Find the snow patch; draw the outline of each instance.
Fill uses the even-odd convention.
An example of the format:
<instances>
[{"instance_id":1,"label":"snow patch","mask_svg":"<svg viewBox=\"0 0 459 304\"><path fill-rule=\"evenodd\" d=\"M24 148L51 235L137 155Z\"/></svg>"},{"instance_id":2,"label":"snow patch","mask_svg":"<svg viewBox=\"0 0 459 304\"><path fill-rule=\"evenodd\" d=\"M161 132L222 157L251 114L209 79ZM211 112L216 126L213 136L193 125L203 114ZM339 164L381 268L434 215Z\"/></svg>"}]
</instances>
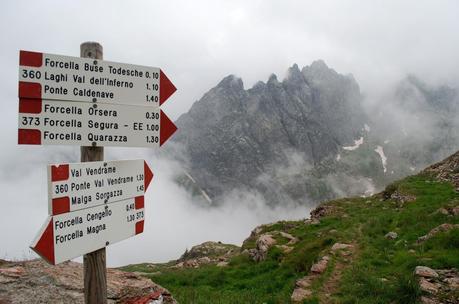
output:
<instances>
[{"instance_id":1,"label":"snow patch","mask_svg":"<svg viewBox=\"0 0 459 304\"><path fill-rule=\"evenodd\" d=\"M364 140L363 136L361 137L360 138L360 139L354 141L354 146L348 146L342 148L345 150L352 151L357 149L359 146L363 144Z\"/></svg>"},{"instance_id":2,"label":"snow patch","mask_svg":"<svg viewBox=\"0 0 459 304\"><path fill-rule=\"evenodd\" d=\"M196 183L196 181L194 179L189 173L185 171L186 172L184 172L187 177L194 183Z\"/></svg>"},{"instance_id":3,"label":"snow patch","mask_svg":"<svg viewBox=\"0 0 459 304\"><path fill-rule=\"evenodd\" d=\"M384 142L384 144L386 144L390 143L390 140L386 139Z\"/></svg>"},{"instance_id":4,"label":"snow patch","mask_svg":"<svg viewBox=\"0 0 459 304\"><path fill-rule=\"evenodd\" d=\"M410 167L411 172L412 171L415 171L416 169L416 167Z\"/></svg>"},{"instance_id":5,"label":"snow patch","mask_svg":"<svg viewBox=\"0 0 459 304\"><path fill-rule=\"evenodd\" d=\"M212 201L208 195L204 190L200 189L203 196L207 201L209 204L210 205L212 205Z\"/></svg>"},{"instance_id":6,"label":"snow patch","mask_svg":"<svg viewBox=\"0 0 459 304\"><path fill-rule=\"evenodd\" d=\"M336 157L336 161L340 161L341 157L341 156L339 153Z\"/></svg>"},{"instance_id":7,"label":"snow patch","mask_svg":"<svg viewBox=\"0 0 459 304\"><path fill-rule=\"evenodd\" d=\"M366 124L364 124L364 129L366 132L370 132L371 130L370 126Z\"/></svg>"},{"instance_id":8,"label":"snow patch","mask_svg":"<svg viewBox=\"0 0 459 304\"><path fill-rule=\"evenodd\" d=\"M201 189L199 189L201 193L204 198L209 204L210 205L212 205L212 201L210 197L208 195L204 190L200 188ZM185 175L194 183L196 184L196 181L194 179L188 172L184 171Z\"/></svg>"},{"instance_id":9,"label":"snow patch","mask_svg":"<svg viewBox=\"0 0 459 304\"><path fill-rule=\"evenodd\" d=\"M382 146L377 146L377 147L374 151L379 154L384 169L384 173L386 173L387 169L386 166L387 162L387 158L384 153L383 148Z\"/></svg>"}]
</instances>

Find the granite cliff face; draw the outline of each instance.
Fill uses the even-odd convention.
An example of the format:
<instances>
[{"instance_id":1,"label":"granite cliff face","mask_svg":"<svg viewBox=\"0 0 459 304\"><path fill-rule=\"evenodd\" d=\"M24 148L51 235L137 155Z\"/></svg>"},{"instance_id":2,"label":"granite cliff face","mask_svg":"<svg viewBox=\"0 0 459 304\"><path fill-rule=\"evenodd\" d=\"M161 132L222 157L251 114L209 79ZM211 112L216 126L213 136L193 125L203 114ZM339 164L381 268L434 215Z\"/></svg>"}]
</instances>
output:
<instances>
[{"instance_id":1,"label":"granite cliff face","mask_svg":"<svg viewBox=\"0 0 459 304\"><path fill-rule=\"evenodd\" d=\"M344 76L327 67L323 61L317 61L300 70L296 64L289 69L286 78L281 82L272 74L267 83L259 82L251 89L245 90L241 79L231 76L225 78L193 105L189 112L178 118L177 125L180 131L174 136L174 141L183 144L189 160L187 170L196 182L212 198L218 197L228 190L242 186L258 190L273 202L287 199L284 187L276 177L276 170L293 166L314 166L328 157L336 155L341 146L352 145L355 139L361 137L366 119L360 103L361 99L359 87L352 76ZM302 164L294 164L297 160Z\"/></svg>"}]
</instances>

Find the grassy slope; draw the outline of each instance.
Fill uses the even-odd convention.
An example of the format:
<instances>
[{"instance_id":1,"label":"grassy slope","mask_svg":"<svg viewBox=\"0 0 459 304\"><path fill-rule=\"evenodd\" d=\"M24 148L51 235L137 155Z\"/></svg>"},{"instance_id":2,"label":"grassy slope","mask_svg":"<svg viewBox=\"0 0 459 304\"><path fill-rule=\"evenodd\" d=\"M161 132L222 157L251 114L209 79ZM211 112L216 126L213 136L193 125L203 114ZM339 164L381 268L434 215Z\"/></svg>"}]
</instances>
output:
<instances>
[{"instance_id":1,"label":"grassy slope","mask_svg":"<svg viewBox=\"0 0 459 304\"><path fill-rule=\"evenodd\" d=\"M356 244L356 252L348 259L338 256L333 256L327 271L313 284L314 298L304 303L316 303L324 299L324 293L332 293L327 302L335 303L415 303L421 294L412 274L415 266L424 265L436 268L459 268L459 230L455 229L447 233L442 233L420 245L416 245L417 238L425 234L435 227L443 223L459 223L459 218L434 212L441 207L458 206L459 196L450 184L436 181L425 174L407 178L387 188L392 191L396 189L400 192L415 195L416 201L402 205L392 200L383 201L380 197L343 199L325 203L334 207L335 213L322 218L319 225L306 225L303 221L279 222L273 225L264 227L264 232L279 230L285 231L295 236L300 240L290 254L285 254L278 248L271 248L266 261L255 263L246 255L240 255L233 258L228 267L204 266L197 269L171 269L164 266L153 269L141 265L131 266L124 269L136 271L151 272L150 277L157 283L170 290L179 303L288 303L296 280L308 274L311 265L327 252L335 242ZM330 279L334 271L333 267L338 264L344 266L338 283L324 288L323 283ZM395 231L400 236L395 240L388 240L383 236L390 231ZM254 240L249 239L243 247L254 248ZM278 238L279 244L286 241Z\"/></svg>"}]
</instances>

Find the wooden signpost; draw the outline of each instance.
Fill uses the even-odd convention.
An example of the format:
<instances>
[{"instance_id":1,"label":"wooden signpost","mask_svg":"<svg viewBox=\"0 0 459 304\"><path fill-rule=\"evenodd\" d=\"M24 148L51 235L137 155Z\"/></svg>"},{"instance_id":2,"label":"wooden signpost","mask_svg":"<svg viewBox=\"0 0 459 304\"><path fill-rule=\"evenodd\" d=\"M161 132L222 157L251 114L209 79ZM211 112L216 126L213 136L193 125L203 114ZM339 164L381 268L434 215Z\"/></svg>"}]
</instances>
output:
<instances>
[{"instance_id":1,"label":"wooden signpost","mask_svg":"<svg viewBox=\"0 0 459 304\"><path fill-rule=\"evenodd\" d=\"M106 246L143 232L145 220L144 195L153 177L153 173L144 160L104 161L104 146L141 147L160 147L177 129L171 120L161 111L160 106L177 90L160 68L103 61L103 47L94 41L81 44L80 54L81 58L26 51L20 51L19 84L18 144L37 145L81 145L81 163L48 165L48 204L49 216L30 247L44 259L54 265L83 255L84 269L84 291L85 303L107 303Z\"/></svg>"}]
</instances>

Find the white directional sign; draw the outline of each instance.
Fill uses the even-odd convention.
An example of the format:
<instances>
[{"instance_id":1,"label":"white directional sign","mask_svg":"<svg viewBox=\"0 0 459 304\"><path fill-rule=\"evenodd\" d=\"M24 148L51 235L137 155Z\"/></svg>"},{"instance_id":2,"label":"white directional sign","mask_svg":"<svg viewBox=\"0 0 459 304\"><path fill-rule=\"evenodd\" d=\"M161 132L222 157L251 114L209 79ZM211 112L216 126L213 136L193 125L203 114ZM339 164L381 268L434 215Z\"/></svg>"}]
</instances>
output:
<instances>
[{"instance_id":1,"label":"white directional sign","mask_svg":"<svg viewBox=\"0 0 459 304\"><path fill-rule=\"evenodd\" d=\"M160 109L141 106L90 103L82 102L71 102L55 100L27 99L19 99L18 144L53 145L108 146L141 147L159 147L178 129Z\"/></svg>"},{"instance_id":2,"label":"white directional sign","mask_svg":"<svg viewBox=\"0 0 459 304\"><path fill-rule=\"evenodd\" d=\"M30 247L48 262L54 265L77 257L104 247L143 232L144 226L144 196L138 197L103 205L48 217L40 232Z\"/></svg>"},{"instance_id":3,"label":"white directional sign","mask_svg":"<svg viewBox=\"0 0 459 304\"><path fill-rule=\"evenodd\" d=\"M48 166L49 215L55 215L92 207L104 204L144 195L153 177L153 173L143 159L136 160L104 161L53 165Z\"/></svg>"},{"instance_id":4,"label":"white directional sign","mask_svg":"<svg viewBox=\"0 0 459 304\"><path fill-rule=\"evenodd\" d=\"M27 98L50 99L105 103L145 105L157 107L166 101L176 90L174 86L161 69L157 68L84 58L57 55L25 51L20 51L19 82L19 97Z\"/></svg>"}]
</instances>

